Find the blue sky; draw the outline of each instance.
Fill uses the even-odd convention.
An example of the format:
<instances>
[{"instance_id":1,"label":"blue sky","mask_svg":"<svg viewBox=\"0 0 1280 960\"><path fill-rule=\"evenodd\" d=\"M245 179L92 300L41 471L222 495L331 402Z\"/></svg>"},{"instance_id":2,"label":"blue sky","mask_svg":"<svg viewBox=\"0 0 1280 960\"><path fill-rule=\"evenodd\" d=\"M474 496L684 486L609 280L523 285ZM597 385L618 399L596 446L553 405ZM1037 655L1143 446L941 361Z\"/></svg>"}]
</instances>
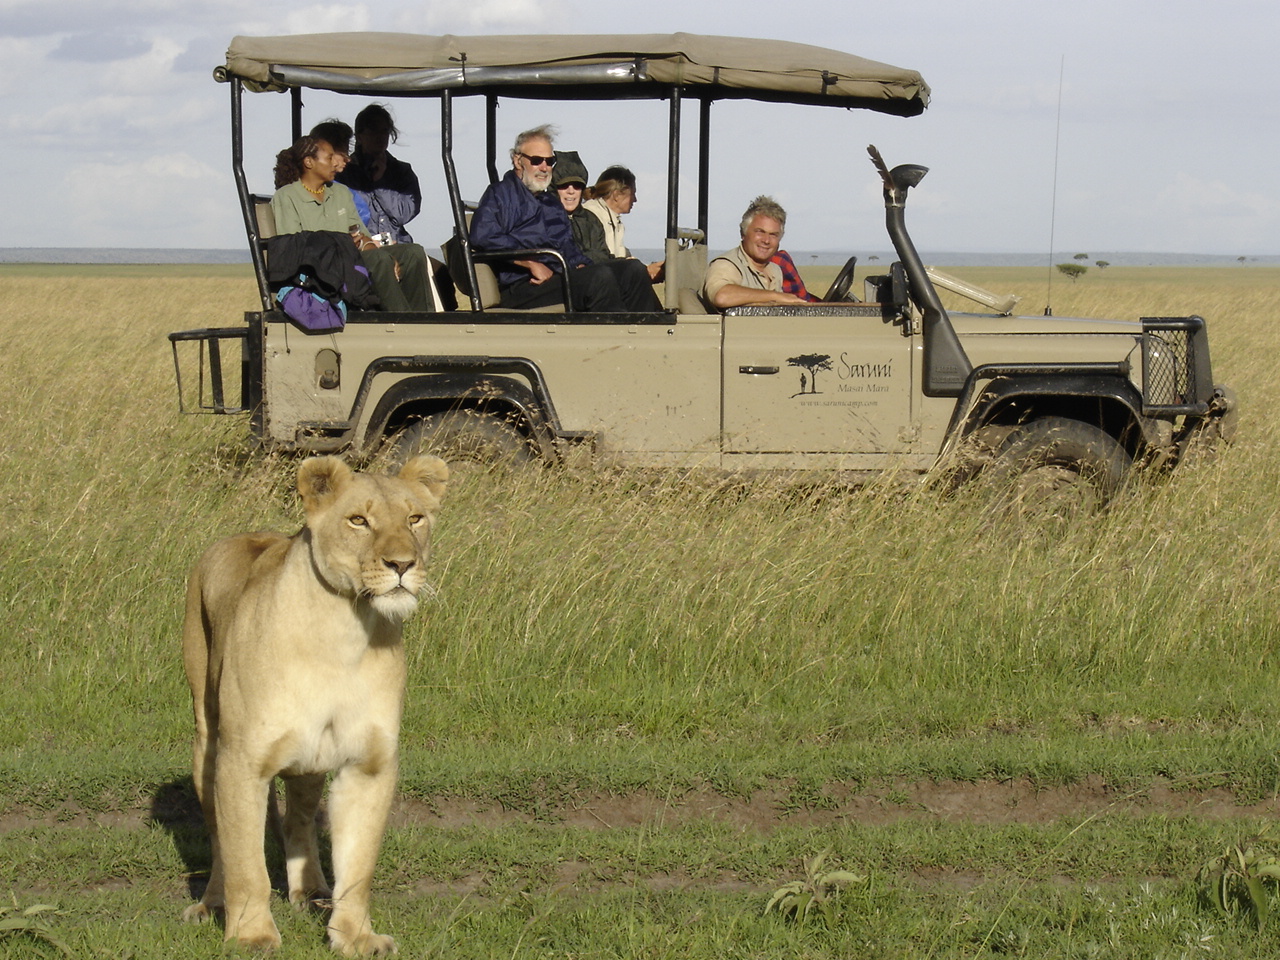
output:
<instances>
[{"instance_id":1,"label":"blue sky","mask_svg":"<svg viewBox=\"0 0 1280 960\"><path fill-rule=\"evenodd\" d=\"M912 161L932 168L909 206L909 224L922 250L1031 252L1056 251L1126 251L1261 255L1280 254L1280 186L1275 175L1280 150L1280 7L1271 2L1043 2L1039 0L903 0L882 4L827 0L741 0L727 18L724 5L682 0L619 3L614 0L390 0L337 4L231 0L197 6L168 0L0 0L0 95L8 141L19 155L6 166L19 229L6 246L242 247L243 233L230 173L227 88L210 79L232 35L395 29L417 33L692 32L767 36L830 47L921 71L933 90L933 103L922 117L905 119L853 112L725 102L716 107L711 245L730 247L740 211L756 193L773 193L789 210L787 245L794 249L863 251L886 248L878 185L864 148L876 142L890 164ZM560 127L559 146L580 151L592 174L617 161L639 174L641 196L627 228L633 246L658 246L664 220L666 113L660 104L511 103L500 111L500 139L547 120ZM430 197L413 233L429 247L449 233L441 188L435 102L392 104L405 136L392 152L414 164ZM289 136L285 97L248 96L250 184L270 193L270 160ZM473 200L484 186L480 110L463 107L457 133L464 193ZM352 119L364 100L318 95L308 99L308 122L333 114Z\"/></svg>"}]
</instances>

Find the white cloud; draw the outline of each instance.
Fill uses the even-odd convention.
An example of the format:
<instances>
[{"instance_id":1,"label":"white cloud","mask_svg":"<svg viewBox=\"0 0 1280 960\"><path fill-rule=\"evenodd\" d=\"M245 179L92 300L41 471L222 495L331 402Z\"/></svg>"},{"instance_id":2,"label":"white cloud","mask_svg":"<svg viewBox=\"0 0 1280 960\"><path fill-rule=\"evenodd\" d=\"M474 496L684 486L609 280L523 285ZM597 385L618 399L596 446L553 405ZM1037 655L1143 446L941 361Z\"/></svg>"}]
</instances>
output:
<instances>
[{"instance_id":1,"label":"white cloud","mask_svg":"<svg viewBox=\"0 0 1280 960\"><path fill-rule=\"evenodd\" d=\"M371 30L371 18L368 8L363 4L353 4L348 6L340 5L319 5L304 7L291 11L285 19L286 29L279 31L286 34L303 33L355 32Z\"/></svg>"},{"instance_id":2,"label":"white cloud","mask_svg":"<svg viewBox=\"0 0 1280 960\"><path fill-rule=\"evenodd\" d=\"M454 33L463 35L482 34L506 34L526 32L551 33L559 32L575 23L571 6L559 0L479 0L469 3L439 4L417 4L394 14L392 29L427 34ZM590 28L582 27L580 32L586 32Z\"/></svg>"},{"instance_id":3,"label":"white cloud","mask_svg":"<svg viewBox=\"0 0 1280 960\"><path fill-rule=\"evenodd\" d=\"M206 247L205 224L227 218L234 212L229 174L187 154L177 153L152 157L137 165L119 161L91 161L72 166L65 178L64 187L69 215L60 228L61 243L70 246L117 246Z\"/></svg>"}]
</instances>

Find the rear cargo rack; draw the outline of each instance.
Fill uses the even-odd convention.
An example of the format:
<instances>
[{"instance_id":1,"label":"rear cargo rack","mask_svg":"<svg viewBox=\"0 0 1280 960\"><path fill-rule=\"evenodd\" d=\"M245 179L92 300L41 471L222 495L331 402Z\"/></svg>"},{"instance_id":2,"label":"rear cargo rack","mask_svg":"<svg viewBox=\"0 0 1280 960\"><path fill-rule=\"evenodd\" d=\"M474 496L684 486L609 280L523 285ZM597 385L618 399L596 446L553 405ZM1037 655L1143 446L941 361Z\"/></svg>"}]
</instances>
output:
<instances>
[{"instance_id":1,"label":"rear cargo rack","mask_svg":"<svg viewBox=\"0 0 1280 960\"><path fill-rule=\"evenodd\" d=\"M172 348L177 382L180 414L238 414L249 410L248 394L249 384L246 347L249 331L247 327L206 328L174 332L168 335ZM185 397L179 343L197 343L198 349L194 403L188 404ZM223 361L222 341L238 341L240 355L233 368L239 380L238 387L227 379L231 373ZM233 390L238 398L238 406L228 406L226 398Z\"/></svg>"}]
</instances>

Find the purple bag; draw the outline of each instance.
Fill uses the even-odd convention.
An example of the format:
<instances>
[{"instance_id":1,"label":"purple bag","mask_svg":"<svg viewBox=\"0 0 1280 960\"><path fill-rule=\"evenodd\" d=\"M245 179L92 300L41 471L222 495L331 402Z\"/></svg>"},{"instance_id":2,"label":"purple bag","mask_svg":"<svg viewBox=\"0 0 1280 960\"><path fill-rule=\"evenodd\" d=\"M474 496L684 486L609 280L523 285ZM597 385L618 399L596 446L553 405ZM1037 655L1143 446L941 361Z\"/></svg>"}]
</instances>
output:
<instances>
[{"instance_id":1,"label":"purple bag","mask_svg":"<svg viewBox=\"0 0 1280 960\"><path fill-rule=\"evenodd\" d=\"M347 310L345 302L339 301L335 303L299 286L284 286L277 292L276 297L286 315L301 327L312 332L330 332L341 331L345 325Z\"/></svg>"}]
</instances>

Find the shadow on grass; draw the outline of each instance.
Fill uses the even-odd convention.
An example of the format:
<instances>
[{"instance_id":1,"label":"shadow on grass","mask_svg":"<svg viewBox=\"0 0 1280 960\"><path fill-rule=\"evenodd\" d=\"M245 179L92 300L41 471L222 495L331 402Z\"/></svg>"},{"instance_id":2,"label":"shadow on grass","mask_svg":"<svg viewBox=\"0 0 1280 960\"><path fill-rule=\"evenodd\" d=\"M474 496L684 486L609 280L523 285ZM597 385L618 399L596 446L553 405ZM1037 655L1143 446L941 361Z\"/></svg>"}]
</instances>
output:
<instances>
[{"instance_id":1,"label":"shadow on grass","mask_svg":"<svg viewBox=\"0 0 1280 960\"><path fill-rule=\"evenodd\" d=\"M169 835L182 862L190 896L196 900L203 894L212 862L212 849L191 776L160 784L152 794L149 821L164 829Z\"/></svg>"},{"instance_id":2,"label":"shadow on grass","mask_svg":"<svg viewBox=\"0 0 1280 960\"><path fill-rule=\"evenodd\" d=\"M189 894L194 901L203 895L212 865L212 847L192 778L185 777L161 784L154 790L151 801L149 822L162 828L168 833L183 864ZM287 879L282 846L277 832L264 823L265 856L273 890L287 897ZM330 870L330 846L326 832L322 832L320 848L322 863Z\"/></svg>"}]
</instances>

